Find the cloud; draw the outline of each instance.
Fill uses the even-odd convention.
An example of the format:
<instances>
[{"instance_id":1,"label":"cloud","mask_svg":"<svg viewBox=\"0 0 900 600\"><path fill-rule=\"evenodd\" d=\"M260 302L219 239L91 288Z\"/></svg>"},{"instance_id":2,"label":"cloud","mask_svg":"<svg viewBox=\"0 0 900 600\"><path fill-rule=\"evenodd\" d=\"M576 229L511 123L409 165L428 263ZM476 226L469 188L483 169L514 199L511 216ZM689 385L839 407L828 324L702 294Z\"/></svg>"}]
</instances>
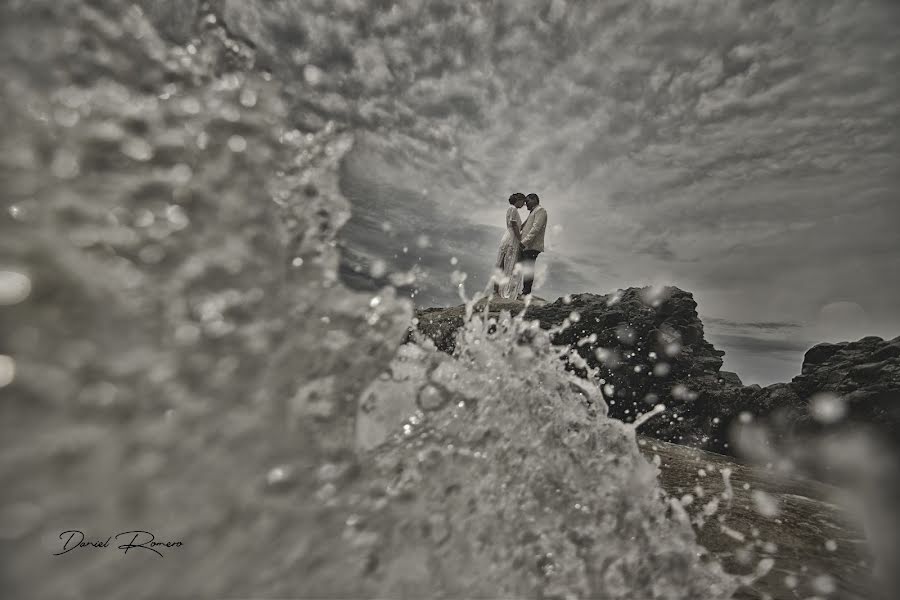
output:
<instances>
[{"instance_id":1,"label":"cloud","mask_svg":"<svg viewBox=\"0 0 900 600\"><path fill-rule=\"evenodd\" d=\"M774 339L741 335L732 335L714 334L709 337L714 343L723 347L754 354L785 353L795 354L804 352L815 344L807 340L797 339Z\"/></svg>"},{"instance_id":2,"label":"cloud","mask_svg":"<svg viewBox=\"0 0 900 600\"><path fill-rule=\"evenodd\" d=\"M297 104L298 121L311 109L323 119L349 119L359 140L341 177L354 214L341 234L348 265L382 259L398 270L420 265L424 298L443 303L456 297L448 276L453 267L468 272L473 286L487 276L500 238L505 197L514 190L538 191L557 229L548 238L546 293L607 290L649 282L671 282L694 292L702 311L722 319L715 327L731 328L730 353L801 352L790 343L761 341L752 335L780 323L772 332L802 332L786 324L813 321L823 305L841 300L864 305L872 327L894 328L900 285L890 275L900 271L900 206L895 202L900 179L900 52L896 44L900 5L887 0L755 1L552 2L457 3L445 10L401 0L391 11L378 10L375 3L342 3L341 10L305 3L283 3L244 21L260 23L259 51L283 66L282 77L291 82L307 63L321 68L323 80ZM297 52L279 57L265 40L296 40ZM419 235L427 235L432 245L404 254ZM759 374L774 368L770 362L747 364Z\"/></svg>"},{"instance_id":3,"label":"cloud","mask_svg":"<svg viewBox=\"0 0 900 600\"><path fill-rule=\"evenodd\" d=\"M702 321L706 324L710 324L732 328L741 329L762 329L766 330L793 329L802 327L802 324L793 322L741 322L717 318L710 318L704 317Z\"/></svg>"}]
</instances>

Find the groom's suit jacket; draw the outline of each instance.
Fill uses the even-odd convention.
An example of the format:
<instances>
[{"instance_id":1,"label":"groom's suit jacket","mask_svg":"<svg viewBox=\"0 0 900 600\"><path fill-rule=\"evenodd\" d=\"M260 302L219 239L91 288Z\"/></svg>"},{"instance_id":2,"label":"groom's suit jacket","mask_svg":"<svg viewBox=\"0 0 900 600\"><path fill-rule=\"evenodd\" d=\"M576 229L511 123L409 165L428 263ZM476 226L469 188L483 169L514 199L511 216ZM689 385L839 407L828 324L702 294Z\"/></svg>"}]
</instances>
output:
<instances>
[{"instance_id":1,"label":"groom's suit jacket","mask_svg":"<svg viewBox=\"0 0 900 600\"><path fill-rule=\"evenodd\" d=\"M547 214L544 208L538 205L528 216L523 227L522 246L524 250L534 250L540 252L544 252L544 240L547 221Z\"/></svg>"}]
</instances>

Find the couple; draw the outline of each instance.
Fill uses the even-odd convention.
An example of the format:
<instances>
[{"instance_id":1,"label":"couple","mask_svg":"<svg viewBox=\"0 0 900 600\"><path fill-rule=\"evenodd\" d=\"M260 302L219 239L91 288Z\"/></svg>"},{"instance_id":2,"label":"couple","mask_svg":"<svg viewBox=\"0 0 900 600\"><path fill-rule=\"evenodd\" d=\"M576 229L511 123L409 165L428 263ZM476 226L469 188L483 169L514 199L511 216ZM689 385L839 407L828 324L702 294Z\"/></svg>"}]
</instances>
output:
<instances>
[{"instance_id":1,"label":"couple","mask_svg":"<svg viewBox=\"0 0 900 600\"><path fill-rule=\"evenodd\" d=\"M530 294L534 278L534 265L538 254L544 250L544 237L547 221L547 211L541 206L538 194L532 193L526 196L521 193L514 193L509 198L509 207L506 214L506 231L501 241L495 268L502 273L495 275L494 293L504 298L516 299ZM523 225L518 210L526 205L530 213Z\"/></svg>"}]
</instances>

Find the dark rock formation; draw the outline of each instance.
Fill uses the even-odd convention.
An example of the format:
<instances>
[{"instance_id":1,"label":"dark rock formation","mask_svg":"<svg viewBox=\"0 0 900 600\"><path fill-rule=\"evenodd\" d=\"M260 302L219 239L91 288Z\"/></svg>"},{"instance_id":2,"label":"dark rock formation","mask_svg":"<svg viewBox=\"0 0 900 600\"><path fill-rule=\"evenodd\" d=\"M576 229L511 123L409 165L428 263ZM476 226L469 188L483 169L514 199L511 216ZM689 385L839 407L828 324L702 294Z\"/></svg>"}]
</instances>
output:
<instances>
[{"instance_id":1,"label":"dark rock formation","mask_svg":"<svg viewBox=\"0 0 900 600\"><path fill-rule=\"evenodd\" d=\"M691 294L675 287L660 288L630 288L606 295L580 294L529 308L526 317L537 320L542 328L548 329L568 321L570 326L555 336L554 343L571 346L587 363L604 385L604 393L612 415L628 422L662 402L669 409L648 425L646 433L669 441L700 446L721 447L725 442L712 444L708 433L720 429L716 420L719 398L741 394L741 381L736 374L721 370L724 352L716 349L704 337L703 325L696 311L697 305ZM417 329L433 340L440 349L450 352L454 349L455 332L464 320L464 307L430 308L417 312ZM491 306L491 314L496 315L502 309L521 310L523 304L508 303Z\"/></svg>"},{"instance_id":2,"label":"dark rock formation","mask_svg":"<svg viewBox=\"0 0 900 600\"><path fill-rule=\"evenodd\" d=\"M662 402L668 410L645 426L644 432L659 439L708 449L719 453L733 454L728 438L738 420L764 418L769 424L775 441L801 433L865 423L884 433L889 439L900 440L900 337L887 341L871 336L858 341L816 345L806 353L801 374L788 383L743 386L737 374L721 370L723 353L706 340L693 295L676 287L657 288L630 288L606 295L580 294L529 308L525 317L537 320L544 330L569 322L570 326L553 338L559 345L570 345L594 370L593 375L602 381L611 415L628 422ZM432 339L440 349L453 353L456 331L464 320L464 306L448 308L427 308L417 312L417 329ZM833 409L843 413L837 423L824 423L810 415L810 401L829 393L839 398ZM520 311L523 303L491 304L489 314L495 316L503 309ZM587 373L573 364L572 369Z\"/></svg>"},{"instance_id":3,"label":"dark rock formation","mask_svg":"<svg viewBox=\"0 0 900 600\"><path fill-rule=\"evenodd\" d=\"M794 377L790 383L779 383L761 389L744 388L724 394L710 394L720 400L721 422L723 428L735 416L743 412L766 417L775 432L781 434L832 432L862 425L877 433L886 441L896 445L900 439L900 337L885 341L881 337L869 336L853 342L825 343L814 346L806 352L800 375ZM717 437L723 437L721 430Z\"/></svg>"}]
</instances>

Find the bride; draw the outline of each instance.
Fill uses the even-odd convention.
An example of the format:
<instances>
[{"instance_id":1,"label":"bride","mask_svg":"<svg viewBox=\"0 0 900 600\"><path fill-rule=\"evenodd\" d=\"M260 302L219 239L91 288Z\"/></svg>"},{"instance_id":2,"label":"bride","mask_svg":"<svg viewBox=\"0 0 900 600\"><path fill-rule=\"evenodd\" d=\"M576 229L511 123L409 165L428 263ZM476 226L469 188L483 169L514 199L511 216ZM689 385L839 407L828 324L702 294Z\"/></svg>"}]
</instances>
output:
<instances>
[{"instance_id":1,"label":"bride","mask_svg":"<svg viewBox=\"0 0 900 600\"><path fill-rule=\"evenodd\" d=\"M495 266L502 274L494 284L494 293L504 298L517 298L522 288L522 274L517 267L521 252L521 221L518 210L524 206L526 198L523 193L514 193L509 198L509 207L506 214L506 231L501 241Z\"/></svg>"}]
</instances>

